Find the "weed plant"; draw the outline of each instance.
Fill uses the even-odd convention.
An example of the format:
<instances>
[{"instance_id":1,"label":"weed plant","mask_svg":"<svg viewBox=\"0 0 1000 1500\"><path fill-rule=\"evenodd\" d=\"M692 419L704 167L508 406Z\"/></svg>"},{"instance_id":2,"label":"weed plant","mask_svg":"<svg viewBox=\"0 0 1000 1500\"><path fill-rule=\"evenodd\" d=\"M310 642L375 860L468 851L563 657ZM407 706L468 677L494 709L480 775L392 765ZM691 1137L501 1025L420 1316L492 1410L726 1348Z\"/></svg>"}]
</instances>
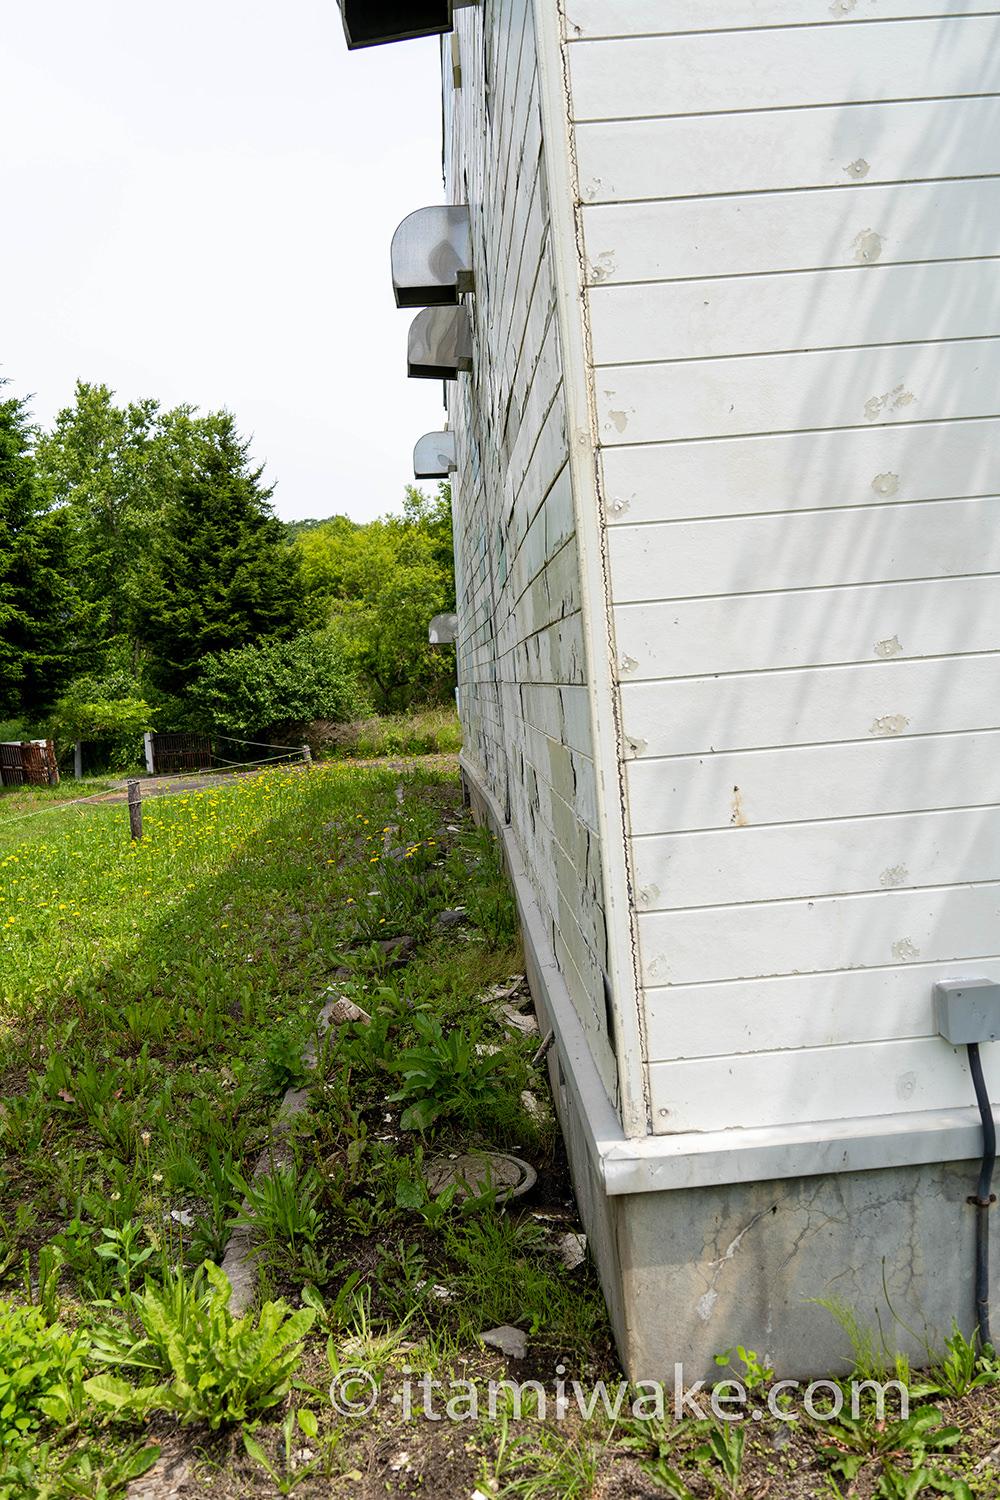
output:
<instances>
[{"instance_id":1,"label":"weed plant","mask_svg":"<svg viewBox=\"0 0 1000 1500\"><path fill-rule=\"evenodd\" d=\"M432 1193L426 1178L431 1156L491 1148L522 1150L542 1167L552 1149L551 1127L527 1117L520 1102L534 1045L505 1025L483 994L521 966L513 904L493 837L469 825L447 773L331 766L273 772L145 804L143 841L131 844L124 806L56 810L0 829L0 1276L26 1304L27 1331L54 1359L12 1406L21 1414L0 1478L12 1494L110 1493L152 1461L128 1436L158 1409L214 1427L250 1423L247 1451L282 1489L307 1485L252 1427L287 1395L311 1337L326 1339L329 1368L391 1366L405 1337L420 1337L429 1358L445 1363L492 1322L518 1320L539 1347L583 1353L608 1344L603 1308L588 1270L564 1274L545 1235L531 1219L498 1209L496 1191ZM234 1321L218 1264L233 1226L249 1229L261 1258L264 1315ZM281 1141L284 1165L259 1178L253 1166L273 1145L272 1124L281 1091L306 1084L311 1111ZM371 1019L334 1029L308 1071L303 1049L330 988L353 999ZM441 927L440 912L464 905L465 925ZM411 938L400 970L386 938ZM316 1437L328 1469L338 1435ZM122 1434L110 1455L99 1422ZM61 1434L77 1433L78 1452L60 1451ZM288 1428L309 1437L309 1414Z\"/></svg>"}]
</instances>

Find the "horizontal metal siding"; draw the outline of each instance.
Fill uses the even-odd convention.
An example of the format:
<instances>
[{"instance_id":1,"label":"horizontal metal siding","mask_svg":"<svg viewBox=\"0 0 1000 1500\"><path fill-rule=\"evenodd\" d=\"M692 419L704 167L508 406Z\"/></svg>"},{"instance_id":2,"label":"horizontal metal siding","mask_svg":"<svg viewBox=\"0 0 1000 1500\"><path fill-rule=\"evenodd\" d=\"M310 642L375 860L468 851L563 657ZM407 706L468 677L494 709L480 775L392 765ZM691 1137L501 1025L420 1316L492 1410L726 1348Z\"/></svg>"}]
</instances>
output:
<instances>
[{"instance_id":1,"label":"horizontal metal siding","mask_svg":"<svg viewBox=\"0 0 1000 1500\"><path fill-rule=\"evenodd\" d=\"M586 694L585 649L580 614L580 569L569 471L563 393L531 7L525 0L498 0L481 10L466 9L455 16L463 88L450 89L450 66L445 69L446 147L449 186L471 207L476 288L471 304L475 345L474 372L449 388L449 416L457 431L458 471L455 477L456 553L461 574L459 655L465 754L481 775L511 822L553 947L607 1090L615 1098L617 1069L608 1039L602 975L608 961L598 854L596 798Z\"/></svg>"},{"instance_id":2,"label":"horizontal metal siding","mask_svg":"<svg viewBox=\"0 0 1000 1500\"><path fill-rule=\"evenodd\" d=\"M662 1132L773 1124L949 1106L971 1099L959 1058L933 1035L932 981L958 965L998 969L1000 946L997 585L1000 189L998 10L978 4L726 0L710 7L674 0L569 0L567 35L608 571L616 636L653 1129Z\"/></svg>"}]
</instances>

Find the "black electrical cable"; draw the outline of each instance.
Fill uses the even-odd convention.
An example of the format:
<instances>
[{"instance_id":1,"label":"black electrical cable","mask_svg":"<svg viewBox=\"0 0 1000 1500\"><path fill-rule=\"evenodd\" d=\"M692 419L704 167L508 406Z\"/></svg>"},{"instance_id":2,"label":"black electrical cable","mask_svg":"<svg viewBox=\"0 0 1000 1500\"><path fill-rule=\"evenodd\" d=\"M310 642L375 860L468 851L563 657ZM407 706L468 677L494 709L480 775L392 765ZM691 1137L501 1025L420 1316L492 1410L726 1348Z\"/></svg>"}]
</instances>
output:
<instances>
[{"instance_id":1,"label":"black electrical cable","mask_svg":"<svg viewBox=\"0 0 1000 1500\"><path fill-rule=\"evenodd\" d=\"M989 1324L989 1207L995 1199L991 1192L991 1183L996 1154L996 1133L993 1113L983 1074L978 1042L967 1043L968 1058L983 1127L983 1153L977 1196L968 1200L977 1207L976 1235L976 1317L980 1345L983 1349L992 1343Z\"/></svg>"}]
</instances>

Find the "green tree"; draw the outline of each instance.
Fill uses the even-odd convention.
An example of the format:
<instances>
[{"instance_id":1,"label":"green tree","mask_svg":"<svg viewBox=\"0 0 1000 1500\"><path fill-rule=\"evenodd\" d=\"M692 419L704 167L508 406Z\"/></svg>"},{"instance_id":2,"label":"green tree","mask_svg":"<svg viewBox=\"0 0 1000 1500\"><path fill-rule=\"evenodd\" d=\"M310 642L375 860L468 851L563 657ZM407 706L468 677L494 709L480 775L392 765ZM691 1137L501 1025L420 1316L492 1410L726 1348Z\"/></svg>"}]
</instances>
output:
<instances>
[{"instance_id":1,"label":"green tree","mask_svg":"<svg viewBox=\"0 0 1000 1500\"><path fill-rule=\"evenodd\" d=\"M149 554L155 545L167 505L177 496L181 476L196 460L199 449L215 430L221 414L198 415L194 406L184 405L165 411L151 398L116 406L114 392L105 385L77 381L74 404L59 412L52 432L38 438L38 461L57 502L66 507L73 537L73 560L81 597L78 642L88 668L98 670L127 661L134 675L142 671L143 647L137 628L136 601Z\"/></svg>"},{"instance_id":2,"label":"green tree","mask_svg":"<svg viewBox=\"0 0 1000 1500\"><path fill-rule=\"evenodd\" d=\"M162 523L138 581L135 617L137 631L149 654L147 673L152 684L163 692L182 696L196 679L205 657L267 639L287 639L308 620L299 553L287 543L283 526L274 516L269 501L274 488L261 485L263 466L253 467L248 458L249 442L238 437L233 416L223 411L201 419L192 444L192 455L177 479L175 496L167 502Z\"/></svg>"},{"instance_id":3,"label":"green tree","mask_svg":"<svg viewBox=\"0 0 1000 1500\"><path fill-rule=\"evenodd\" d=\"M53 509L49 493L39 475L32 451L33 431L29 423L24 400L13 398L0 402L0 711L36 717L47 711L72 673L77 600L70 574L70 535L65 511Z\"/></svg>"},{"instance_id":4,"label":"green tree","mask_svg":"<svg viewBox=\"0 0 1000 1500\"><path fill-rule=\"evenodd\" d=\"M344 660L339 643L327 632L304 632L287 641L270 641L207 657L189 696L193 713L209 732L253 736L322 719L338 722L362 716L369 708Z\"/></svg>"},{"instance_id":5,"label":"green tree","mask_svg":"<svg viewBox=\"0 0 1000 1500\"><path fill-rule=\"evenodd\" d=\"M454 649L430 646L427 629L433 615L455 609L450 488L443 483L434 498L408 486L402 516L387 515L360 527L339 516L299 536L307 587L324 603L331 626L340 634L348 658L369 684L380 709L391 711L404 708L418 700L434 700L449 695L454 686Z\"/></svg>"}]
</instances>

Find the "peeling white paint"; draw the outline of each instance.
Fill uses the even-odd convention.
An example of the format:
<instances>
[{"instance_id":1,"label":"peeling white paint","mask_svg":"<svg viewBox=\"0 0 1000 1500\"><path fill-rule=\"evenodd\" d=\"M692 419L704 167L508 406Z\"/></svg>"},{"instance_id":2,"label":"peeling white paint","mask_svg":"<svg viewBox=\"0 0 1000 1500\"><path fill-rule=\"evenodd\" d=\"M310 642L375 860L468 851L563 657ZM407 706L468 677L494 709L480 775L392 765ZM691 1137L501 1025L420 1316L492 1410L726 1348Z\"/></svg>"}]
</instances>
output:
<instances>
[{"instance_id":1,"label":"peeling white paint","mask_svg":"<svg viewBox=\"0 0 1000 1500\"><path fill-rule=\"evenodd\" d=\"M882 737L900 734L909 724L909 720L902 714L887 715L876 718L873 722L869 734Z\"/></svg>"},{"instance_id":2,"label":"peeling white paint","mask_svg":"<svg viewBox=\"0 0 1000 1500\"><path fill-rule=\"evenodd\" d=\"M872 481L871 488L878 496L886 498L897 494L899 482L898 476L890 471L876 476Z\"/></svg>"},{"instance_id":3,"label":"peeling white paint","mask_svg":"<svg viewBox=\"0 0 1000 1500\"><path fill-rule=\"evenodd\" d=\"M919 958L920 950L914 945L909 937L903 937L892 944L892 955L899 962L907 962Z\"/></svg>"},{"instance_id":4,"label":"peeling white paint","mask_svg":"<svg viewBox=\"0 0 1000 1500\"><path fill-rule=\"evenodd\" d=\"M880 883L884 889L897 888L905 884L910 877L907 868L902 864L886 868L881 875Z\"/></svg>"},{"instance_id":5,"label":"peeling white paint","mask_svg":"<svg viewBox=\"0 0 1000 1500\"><path fill-rule=\"evenodd\" d=\"M881 640L875 644L874 649L876 655L884 659L887 659L901 653L903 649L897 634L892 637Z\"/></svg>"},{"instance_id":6,"label":"peeling white paint","mask_svg":"<svg viewBox=\"0 0 1000 1500\"><path fill-rule=\"evenodd\" d=\"M614 252L606 251L598 254L590 266L590 279L595 283L599 283L613 276L617 268L614 258Z\"/></svg>"},{"instance_id":7,"label":"peeling white paint","mask_svg":"<svg viewBox=\"0 0 1000 1500\"><path fill-rule=\"evenodd\" d=\"M844 168L844 171L855 180L860 180L866 177L870 169L870 164L863 158L858 158Z\"/></svg>"},{"instance_id":8,"label":"peeling white paint","mask_svg":"<svg viewBox=\"0 0 1000 1500\"><path fill-rule=\"evenodd\" d=\"M891 391L871 398L865 403L864 412L866 419L871 422L875 421L882 415L907 406L916 400L915 394L904 389L904 384L900 383Z\"/></svg>"},{"instance_id":9,"label":"peeling white paint","mask_svg":"<svg viewBox=\"0 0 1000 1500\"><path fill-rule=\"evenodd\" d=\"M878 261L881 255L885 237L870 229L866 229L858 234L853 241L853 246L855 250L855 260L860 264L872 264Z\"/></svg>"}]
</instances>

